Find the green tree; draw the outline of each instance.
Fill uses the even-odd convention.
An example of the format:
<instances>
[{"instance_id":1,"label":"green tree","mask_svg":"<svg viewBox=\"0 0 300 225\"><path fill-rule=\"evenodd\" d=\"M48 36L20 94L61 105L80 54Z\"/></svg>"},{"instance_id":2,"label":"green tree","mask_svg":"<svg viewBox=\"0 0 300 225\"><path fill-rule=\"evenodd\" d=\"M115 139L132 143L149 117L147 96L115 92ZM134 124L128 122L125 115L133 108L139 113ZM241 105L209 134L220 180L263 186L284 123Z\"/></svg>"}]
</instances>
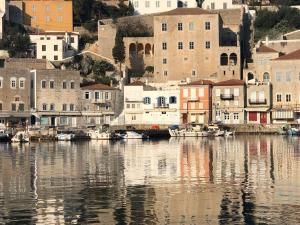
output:
<instances>
[{"instance_id":1,"label":"green tree","mask_svg":"<svg viewBox=\"0 0 300 225\"><path fill-rule=\"evenodd\" d=\"M80 24L85 22L91 19L92 12L93 10L94 0L73 0L73 11L75 23L80 23Z\"/></svg>"},{"instance_id":2,"label":"green tree","mask_svg":"<svg viewBox=\"0 0 300 225\"><path fill-rule=\"evenodd\" d=\"M102 60L103 61L98 61L94 62L94 64L92 70L95 76L105 76L106 72L109 71L114 71L115 68L114 67L112 64L106 61Z\"/></svg>"},{"instance_id":3,"label":"green tree","mask_svg":"<svg viewBox=\"0 0 300 225\"><path fill-rule=\"evenodd\" d=\"M121 73L122 67L122 63L124 63L125 59L125 48L123 38L120 30L118 30L116 35L115 44L114 48L112 50L112 54L115 61L115 63L119 63L119 69Z\"/></svg>"}]
</instances>

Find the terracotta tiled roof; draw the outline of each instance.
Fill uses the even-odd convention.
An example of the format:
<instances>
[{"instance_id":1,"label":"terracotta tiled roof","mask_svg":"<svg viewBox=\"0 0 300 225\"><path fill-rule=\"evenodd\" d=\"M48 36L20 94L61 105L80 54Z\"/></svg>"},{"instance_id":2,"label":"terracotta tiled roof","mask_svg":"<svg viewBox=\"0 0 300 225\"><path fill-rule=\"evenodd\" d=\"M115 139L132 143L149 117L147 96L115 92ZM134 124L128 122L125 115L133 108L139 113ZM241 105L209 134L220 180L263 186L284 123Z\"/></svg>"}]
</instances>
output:
<instances>
[{"instance_id":1,"label":"terracotta tiled roof","mask_svg":"<svg viewBox=\"0 0 300 225\"><path fill-rule=\"evenodd\" d=\"M81 87L81 89L86 90L116 90L116 89L107 85L99 83L95 84L94 84L86 86Z\"/></svg>"},{"instance_id":2,"label":"terracotta tiled roof","mask_svg":"<svg viewBox=\"0 0 300 225\"><path fill-rule=\"evenodd\" d=\"M158 16L165 16L182 15L195 15L212 14L219 14L214 12L213 12L199 8L176 8L176 9L162 13L159 13Z\"/></svg>"},{"instance_id":3,"label":"terracotta tiled roof","mask_svg":"<svg viewBox=\"0 0 300 225\"><path fill-rule=\"evenodd\" d=\"M274 59L275 61L284 60L300 60L300 49L299 49L295 51L282 56L278 58Z\"/></svg>"},{"instance_id":4,"label":"terracotta tiled roof","mask_svg":"<svg viewBox=\"0 0 300 225\"><path fill-rule=\"evenodd\" d=\"M242 80L232 79L230 80L222 81L214 84L214 86L241 86L245 85L245 82Z\"/></svg>"},{"instance_id":5,"label":"terracotta tiled roof","mask_svg":"<svg viewBox=\"0 0 300 225\"><path fill-rule=\"evenodd\" d=\"M264 45L261 45L260 47L256 49L256 52L259 53L277 53L277 51L271 48Z\"/></svg>"},{"instance_id":6,"label":"terracotta tiled roof","mask_svg":"<svg viewBox=\"0 0 300 225\"><path fill-rule=\"evenodd\" d=\"M188 84L189 85L214 85L214 82L213 82L209 80L197 80L199 81L195 81Z\"/></svg>"},{"instance_id":7,"label":"terracotta tiled roof","mask_svg":"<svg viewBox=\"0 0 300 225\"><path fill-rule=\"evenodd\" d=\"M145 86L145 83L141 81L137 80L138 81L135 81L127 85L128 86Z\"/></svg>"}]
</instances>

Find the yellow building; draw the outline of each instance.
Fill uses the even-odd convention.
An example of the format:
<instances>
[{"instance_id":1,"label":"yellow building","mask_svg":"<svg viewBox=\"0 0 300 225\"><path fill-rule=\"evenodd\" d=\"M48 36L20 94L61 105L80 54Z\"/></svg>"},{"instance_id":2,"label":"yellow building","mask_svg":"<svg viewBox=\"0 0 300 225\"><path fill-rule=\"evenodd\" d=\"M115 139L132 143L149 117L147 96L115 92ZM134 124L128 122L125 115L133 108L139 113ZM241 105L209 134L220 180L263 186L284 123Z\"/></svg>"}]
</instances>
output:
<instances>
[{"instance_id":1,"label":"yellow building","mask_svg":"<svg viewBox=\"0 0 300 225\"><path fill-rule=\"evenodd\" d=\"M23 0L23 6L24 24L28 25L35 28L46 31L64 31L69 32L73 31L73 13L72 0Z\"/></svg>"}]
</instances>

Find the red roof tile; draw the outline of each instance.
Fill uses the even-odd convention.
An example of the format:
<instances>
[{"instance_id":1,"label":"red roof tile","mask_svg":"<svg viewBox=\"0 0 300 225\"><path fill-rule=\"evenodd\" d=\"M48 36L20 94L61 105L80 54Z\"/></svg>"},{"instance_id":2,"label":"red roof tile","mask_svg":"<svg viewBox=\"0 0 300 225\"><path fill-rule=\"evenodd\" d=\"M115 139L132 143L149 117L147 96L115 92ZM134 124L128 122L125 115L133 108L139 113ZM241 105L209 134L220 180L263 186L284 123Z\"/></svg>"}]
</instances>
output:
<instances>
[{"instance_id":1,"label":"red roof tile","mask_svg":"<svg viewBox=\"0 0 300 225\"><path fill-rule=\"evenodd\" d=\"M245 82L242 80L232 79L230 80L222 81L214 84L214 86L241 86L245 85Z\"/></svg>"},{"instance_id":2,"label":"red roof tile","mask_svg":"<svg viewBox=\"0 0 300 225\"><path fill-rule=\"evenodd\" d=\"M99 83L95 84L94 84L86 86L81 87L81 89L86 90L116 90L116 89L107 85Z\"/></svg>"},{"instance_id":3,"label":"red roof tile","mask_svg":"<svg viewBox=\"0 0 300 225\"><path fill-rule=\"evenodd\" d=\"M299 49L295 51L279 57L280 58L272 59L277 61L284 60L300 60L300 49Z\"/></svg>"},{"instance_id":4,"label":"red roof tile","mask_svg":"<svg viewBox=\"0 0 300 225\"><path fill-rule=\"evenodd\" d=\"M214 82L213 82L209 80L197 80L199 81L195 81L188 84L189 85L214 85Z\"/></svg>"},{"instance_id":5,"label":"red roof tile","mask_svg":"<svg viewBox=\"0 0 300 225\"><path fill-rule=\"evenodd\" d=\"M138 80L136 81L135 81L127 85L128 86L143 86L146 84L143 82Z\"/></svg>"},{"instance_id":6,"label":"red roof tile","mask_svg":"<svg viewBox=\"0 0 300 225\"><path fill-rule=\"evenodd\" d=\"M264 45L261 45L260 47L256 49L256 52L259 53L279 53L277 51L271 48Z\"/></svg>"}]
</instances>

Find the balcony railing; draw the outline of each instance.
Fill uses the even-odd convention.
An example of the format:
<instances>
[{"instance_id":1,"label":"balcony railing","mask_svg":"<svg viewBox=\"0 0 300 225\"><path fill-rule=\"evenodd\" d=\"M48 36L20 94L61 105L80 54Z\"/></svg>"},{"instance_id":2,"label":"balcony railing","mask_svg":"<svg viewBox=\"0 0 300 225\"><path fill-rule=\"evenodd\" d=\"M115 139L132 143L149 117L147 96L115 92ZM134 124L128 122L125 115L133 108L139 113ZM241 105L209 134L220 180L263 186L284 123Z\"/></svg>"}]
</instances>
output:
<instances>
[{"instance_id":1,"label":"balcony railing","mask_svg":"<svg viewBox=\"0 0 300 225\"><path fill-rule=\"evenodd\" d=\"M267 104L267 99L265 98L263 99L248 99L249 104L252 105L263 105Z\"/></svg>"},{"instance_id":2,"label":"balcony railing","mask_svg":"<svg viewBox=\"0 0 300 225\"><path fill-rule=\"evenodd\" d=\"M222 100L233 100L234 99L234 95L232 94L221 94L220 97Z\"/></svg>"},{"instance_id":3,"label":"balcony railing","mask_svg":"<svg viewBox=\"0 0 300 225\"><path fill-rule=\"evenodd\" d=\"M195 102L199 100L199 98L197 97L190 97L186 100L189 102Z\"/></svg>"},{"instance_id":4,"label":"balcony railing","mask_svg":"<svg viewBox=\"0 0 300 225\"><path fill-rule=\"evenodd\" d=\"M159 109L165 109L169 108L169 104L154 104L154 108Z\"/></svg>"}]
</instances>

